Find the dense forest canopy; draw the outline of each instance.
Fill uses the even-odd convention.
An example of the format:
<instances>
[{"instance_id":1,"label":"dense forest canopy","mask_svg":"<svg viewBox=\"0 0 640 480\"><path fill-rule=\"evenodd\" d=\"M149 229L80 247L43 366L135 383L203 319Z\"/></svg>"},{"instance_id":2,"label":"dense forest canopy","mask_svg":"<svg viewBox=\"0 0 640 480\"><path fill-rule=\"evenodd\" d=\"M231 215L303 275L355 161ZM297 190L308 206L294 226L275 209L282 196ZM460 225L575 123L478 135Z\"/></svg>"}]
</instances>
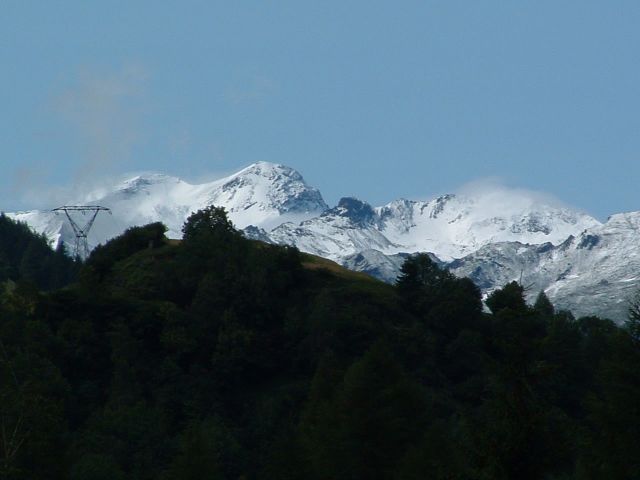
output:
<instances>
[{"instance_id":1,"label":"dense forest canopy","mask_svg":"<svg viewBox=\"0 0 640 480\"><path fill-rule=\"evenodd\" d=\"M166 241L162 223L132 228L94 251L82 267L23 226L0 216L0 395L0 479L396 479L640 479L640 461L635 449L640 443L640 309L624 328L597 317L574 318L567 312L557 311L542 293L533 306L525 304L523 287L511 282L486 300L486 312L476 285L442 270L423 254L408 259L394 287L293 249L247 240L233 228L222 209L211 207L188 218L182 243Z\"/></svg>"},{"instance_id":2,"label":"dense forest canopy","mask_svg":"<svg viewBox=\"0 0 640 480\"><path fill-rule=\"evenodd\" d=\"M0 282L23 280L32 283L42 290L49 290L59 288L69 283L74 278L77 268L76 262L67 255L64 243L60 243L55 251L51 249L47 238L43 235L35 234L26 224L13 221L2 213L0 213Z\"/></svg>"}]
</instances>

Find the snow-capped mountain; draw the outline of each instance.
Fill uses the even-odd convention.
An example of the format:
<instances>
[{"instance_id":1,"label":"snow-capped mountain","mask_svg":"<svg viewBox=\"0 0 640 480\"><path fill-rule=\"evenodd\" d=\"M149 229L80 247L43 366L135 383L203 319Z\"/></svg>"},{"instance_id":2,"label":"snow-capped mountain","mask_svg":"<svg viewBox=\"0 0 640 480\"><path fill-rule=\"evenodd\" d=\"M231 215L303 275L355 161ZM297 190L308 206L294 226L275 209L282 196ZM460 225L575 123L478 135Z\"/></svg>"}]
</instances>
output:
<instances>
[{"instance_id":1,"label":"snow-capped mountain","mask_svg":"<svg viewBox=\"0 0 640 480\"><path fill-rule=\"evenodd\" d=\"M576 315L597 314L621 321L625 319L629 304L640 288L640 212L612 215L605 224L584 231L578 236L571 236L561 244L526 245L515 242L488 245L470 255L450 263L449 267L455 274L472 278L482 289L490 290L513 280L519 280L529 291L531 296L542 290L560 307L571 311Z\"/></svg>"},{"instance_id":2,"label":"snow-capped mountain","mask_svg":"<svg viewBox=\"0 0 640 480\"><path fill-rule=\"evenodd\" d=\"M276 242L296 245L299 249L339 261L349 255L373 249L386 254L411 253L420 251L435 253L441 260L448 261L466 256L489 244L512 241L534 244L549 242L553 244L561 243L569 236L600 225L593 217L561 207L535 203L531 198L510 196L506 191L498 195L491 193L473 198L455 195L446 195L427 202L404 200L395 201L382 207L374 208L358 199L342 198L337 207L326 211L321 215L298 224L286 223L269 232L269 237Z\"/></svg>"},{"instance_id":3,"label":"snow-capped mountain","mask_svg":"<svg viewBox=\"0 0 640 480\"><path fill-rule=\"evenodd\" d=\"M100 215L89 236L89 243L94 246L120 233L128 227L158 221L163 221L168 228L167 235L171 238L181 238L181 226L191 213L212 204L225 207L231 219L237 227L242 228L252 225L268 229L287 221L298 222L319 215L328 208L318 190L306 184L301 175L291 168L260 161L232 175L212 182L194 185L175 177L159 174L146 174L134 176L92 192L83 198L69 199L68 204L102 205L111 208L113 216ZM26 222L39 232L44 233L56 243L61 239L68 243L74 243L74 234L67 224L64 216L45 211L31 211L7 214L15 219ZM84 218L78 217L79 224Z\"/></svg>"},{"instance_id":4,"label":"snow-capped mountain","mask_svg":"<svg viewBox=\"0 0 640 480\"><path fill-rule=\"evenodd\" d=\"M629 300L640 284L640 212L614 215L604 225L588 215L528 193L498 188L461 195L446 195L427 201L397 200L380 207L374 207L363 201L348 197L341 199L336 207L329 208L316 188L309 186L297 171L281 165L259 162L229 176L209 183L191 184L178 178L159 174L137 175L94 191L85 198L69 199L69 203L85 203L110 207L114 215L100 216L88 240L95 246L129 227L160 220L168 226L168 237L180 238L182 225L190 213L212 204L225 207L232 221L250 237L269 242L295 245L301 250L334 260L351 269L367 272L386 281L394 281L404 260L412 252L429 252L435 260L451 269L455 274L469 276L487 293L513 280L521 281L532 297L543 289L558 307L572 310L576 315L597 314L623 321ZM73 242L73 232L63 217L43 210L8 214L47 235L53 241Z\"/></svg>"}]
</instances>

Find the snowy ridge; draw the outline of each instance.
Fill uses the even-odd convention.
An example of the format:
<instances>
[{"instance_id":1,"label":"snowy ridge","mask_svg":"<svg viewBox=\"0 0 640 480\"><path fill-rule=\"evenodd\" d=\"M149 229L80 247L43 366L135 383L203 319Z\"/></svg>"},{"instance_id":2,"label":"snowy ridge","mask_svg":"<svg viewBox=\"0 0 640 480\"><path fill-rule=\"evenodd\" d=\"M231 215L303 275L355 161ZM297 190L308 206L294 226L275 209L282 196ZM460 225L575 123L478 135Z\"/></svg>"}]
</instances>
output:
<instances>
[{"instance_id":1,"label":"snowy ridge","mask_svg":"<svg viewBox=\"0 0 640 480\"><path fill-rule=\"evenodd\" d=\"M542 290L561 308L572 311L576 315L597 314L624 322L631 299L637 294L640 284L640 212L613 215L605 224L584 231L578 236L570 236L561 245L525 245L513 242L489 245L466 257L450 263L449 267L455 274L472 278L484 291L490 291L512 280L518 280L528 288L531 298Z\"/></svg>"},{"instance_id":2,"label":"snowy ridge","mask_svg":"<svg viewBox=\"0 0 640 480\"><path fill-rule=\"evenodd\" d=\"M237 227L242 228L253 225L267 229L286 221L299 222L319 214L328 208L319 191L307 185L301 175L289 167L263 162L258 162L233 175L208 183L193 185L176 177L155 173L132 176L123 181L92 192L84 198L70 199L68 203L98 204L111 208L113 216L99 216L89 238L89 242L95 246L120 233L130 226L162 221L168 228L167 235L171 238L180 238L182 225L190 214L209 205L220 205L226 208L231 219ZM72 231L67 227L63 216L44 211L32 211L8 214L12 218L28 223L35 230L45 234L55 243L61 239L68 243L74 240Z\"/></svg>"},{"instance_id":3,"label":"snowy ridge","mask_svg":"<svg viewBox=\"0 0 640 480\"><path fill-rule=\"evenodd\" d=\"M446 195L427 202L399 200L382 207L374 208L359 200L351 198L341 198L338 206L300 224L284 224L269 232L269 237L278 243L292 244L303 250L338 261L349 255L373 249L389 255L422 251L435 253L441 260L449 261L466 256L489 244L513 241L533 244L550 243L559 244L569 236L600 225L598 221L588 215L572 211L566 208L534 203L531 199L509 198L504 194L500 198L471 197Z\"/></svg>"},{"instance_id":4,"label":"snowy ridge","mask_svg":"<svg viewBox=\"0 0 640 480\"><path fill-rule=\"evenodd\" d=\"M521 281L532 297L543 289L558 307L571 310L577 315L595 314L623 321L629 300L640 284L640 212L612 215L604 225L590 216L541 197L499 187L460 195L444 195L428 201L398 200L377 208L352 197L342 198L335 207L329 208L316 188L309 186L297 171L282 165L259 162L229 176L212 182L194 185L177 178L161 174L137 175L96 190L84 198L69 199L69 203L99 204L112 208L113 216L99 216L89 240L94 247L131 226L160 220L168 226L168 237L180 238L182 225L190 213L212 204L225 207L232 221L250 237L273 243L296 245L300 250L332 259L354 270L366 272L393 283L405 258L414 252L429 252L435 260L449 267L455 274L471 277L486 294L512 280ZM73 242L73 235L63 217L43 210L8 214L46 235L53 241Z\"/></svg>"},{"instance_id":5,"label":"snowy ridge","mask_svg":"<svg viewBox=\"0 0 640 480\"><path fill-rule=\"evenodd\" d=\"M539 203L528 197L518 197L503 191L489 193L476 197L453 195L445 195L428 202L412 202L408 201L394 202L378 209L381 220L381 230L390 241L409 251L434 251L444 260L460 258L490 243L509 241L536 244L548 242L557 243L564 241L568 236L598 225L598 221L587 215L578 213L562 207Z\"/></svg>"}]
</instances>

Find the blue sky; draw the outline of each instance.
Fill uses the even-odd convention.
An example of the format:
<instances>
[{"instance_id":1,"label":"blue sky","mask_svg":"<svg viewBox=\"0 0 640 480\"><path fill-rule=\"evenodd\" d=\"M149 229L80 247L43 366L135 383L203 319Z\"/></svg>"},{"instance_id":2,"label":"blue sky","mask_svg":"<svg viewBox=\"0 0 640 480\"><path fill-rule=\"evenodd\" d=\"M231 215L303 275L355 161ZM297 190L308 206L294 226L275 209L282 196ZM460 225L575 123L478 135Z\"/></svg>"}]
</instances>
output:
<instances>
[{"instance_id":1,"label":"blue sky","mask_svg":"<svg viewBox=\"0 0 640 480\"><path fill-rule=\"evenodd\" d=\"M470 181L497 177L507 185L550 193L601 218L618 211L640 210L640 2L636 1L316 1L62 1L4 0L0 8L0 99L0 209L26 208L36 193L129 171L152 170L174 174L195 181L236 170L258 160L282 163L298 169L310 183L320 188L330 204L343 195L355 195L378 205L399 197L424 198L455 190Z\"/></svg>"}]
</instances>

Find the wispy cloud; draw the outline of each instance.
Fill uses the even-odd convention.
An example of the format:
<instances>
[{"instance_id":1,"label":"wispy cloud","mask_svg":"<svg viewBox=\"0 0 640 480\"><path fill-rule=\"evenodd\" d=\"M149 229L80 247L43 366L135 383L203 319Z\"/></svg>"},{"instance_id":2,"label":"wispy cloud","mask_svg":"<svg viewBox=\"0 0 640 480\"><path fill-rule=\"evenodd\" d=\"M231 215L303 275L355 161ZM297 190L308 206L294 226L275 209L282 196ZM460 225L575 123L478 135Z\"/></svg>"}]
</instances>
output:
<instances>
[{"instance_id":1,"label":"wispy cloud","mask_svg":"<svg viewBox=\"0 0 640 480\"><path fill-rule=\"evenodd\" d=\"M38 165L22 166L13 172L12 184L16 194L21 198L20 203L29 208L48 208L70 201L80 201L87 193L108 178L131 168L131 159L134 148L143 137L143 121L146 113L145 96L147 88L148 75L145 69L137 65L129 65L113 70L84 69L73 75L66 88L54 95L52 99L51 120L57 125L61 138L69 144L70 157L80 157L76 162L63 163L63 168L68 175L68 181L62 186L51 186L52 166Z\"/></svg>"},{"instance_id":2,"label":"wispy cloud","mask_svg":"<svg viewBox=\"0 0 640 480\"><path fill-rule=\"evenodd\" d=\"M133 147L141 138L142 132L141 118L144 112L143 101L149 74L140 66L130 65L115 71L101 72L90 70L80 72L73 84L58 96L54 102L55 110L69 129L68 134L80 147L83 160L76 167L74 181L84 181L93 174L112 172L130 159Z\"/></svg>"},{"instance_id":3,"label":"wispy cloud","mask_svg":"<svg viewBox=\"0 0 640 480\"><path fill-rule=\"evenodd\" d=\"M487 211L499 213L514 211L519 211L522 209L535 204L552 206L558 208L567 208L577 211L581 210L565 202L552 194L546 192L510 186L500 177L484 177L486 178L477 179L467 183L456 189L455 193L463 196L472 197L484 207Z\"/></svg>"}]
</instances>

